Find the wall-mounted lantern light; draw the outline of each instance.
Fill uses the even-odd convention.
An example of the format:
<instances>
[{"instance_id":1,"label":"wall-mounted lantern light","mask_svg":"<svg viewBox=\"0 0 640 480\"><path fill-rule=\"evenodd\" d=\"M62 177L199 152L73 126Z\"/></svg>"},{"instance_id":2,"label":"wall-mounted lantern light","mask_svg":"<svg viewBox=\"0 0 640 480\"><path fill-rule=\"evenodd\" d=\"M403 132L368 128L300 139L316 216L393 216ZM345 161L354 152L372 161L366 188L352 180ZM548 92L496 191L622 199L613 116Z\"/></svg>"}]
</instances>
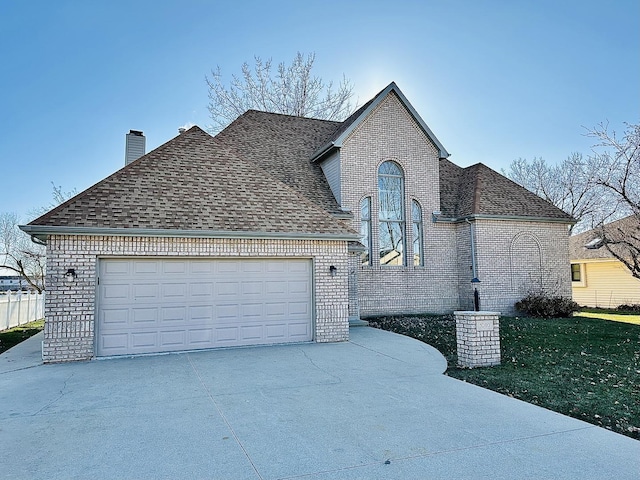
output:
<instances>
[{"instance_id":1,"label":"wall-mounted lantern light","mask_svg":"<svg viewBox=\"0 0 640 480\"><path fill-rule=\"evenodd\" d=\"M329 270L331 277L335 277L337 274L337 267L336 267L332 265L329 268Z\"/></svg>"},{"instance_id":2,"label":"wall-mounted lantern light","mask_svg":"<svg viewBox=\"0 0 640 480\"><path fill-rule=\"evenodd\" d=\"M77 276L75 269L69 268L65 274L64 276L67 283L72 283L76 280Z\"/></svg>"}]
</instances>

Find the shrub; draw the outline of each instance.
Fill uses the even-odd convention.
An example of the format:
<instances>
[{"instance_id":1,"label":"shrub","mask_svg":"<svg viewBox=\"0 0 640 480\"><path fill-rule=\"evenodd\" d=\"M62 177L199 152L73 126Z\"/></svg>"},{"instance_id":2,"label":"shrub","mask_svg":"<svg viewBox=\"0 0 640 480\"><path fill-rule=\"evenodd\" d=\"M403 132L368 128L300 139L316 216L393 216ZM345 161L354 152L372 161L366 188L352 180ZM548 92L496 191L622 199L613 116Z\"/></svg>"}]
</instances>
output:
<instances>
[{"instance_id":1,"label":"shrub","mask_svg":"<svg viewBox=\"0 0 640 480\"><path fill-rule=\"evenodd\" d=\"M640 304L628 304L624 305L619 305L616 309L617 311L628 312L636 313L640 313Z\"/></svg>"},{"instance_id":2,"label":"shrub","mask_svg":"<svg viewBox=\"0 0 640 480\"><path fill-rule=\"evenodd\" d=\"M578 304L569 298L558 296L554 296L538 293L531 293L515 304L515 308L520 312L529 316L547 318L570 317L573 312L579 311L580 308Z\"/></svg>"}]
</instances>

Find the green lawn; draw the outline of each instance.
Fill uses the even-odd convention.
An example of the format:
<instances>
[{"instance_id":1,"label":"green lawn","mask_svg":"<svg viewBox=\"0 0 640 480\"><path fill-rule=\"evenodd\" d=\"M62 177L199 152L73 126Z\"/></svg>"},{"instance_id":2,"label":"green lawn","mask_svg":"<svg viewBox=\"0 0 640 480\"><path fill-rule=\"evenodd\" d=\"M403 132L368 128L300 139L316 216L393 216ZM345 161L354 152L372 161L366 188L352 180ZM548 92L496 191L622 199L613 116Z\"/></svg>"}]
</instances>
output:
<instances>
[{"instance_id":1,"label":"green lawn","mask_svg":"<svg viewBox=\"0 0 640 480\"><path fill-rule=\"evenodd\" d=\"M368 319L372 326L407 335L429 343L443 353L448 363L448 375L588 422L640 440L640 325L578 317L546 320L542 319L503 317L500 322L502 365L488 368L462 369L457 367L455 321L452 316L406 316Z\"/></svg>"},{"instance_id":2,"label":"green lawn","mask_svg":"<svg viewBox=\"0 0 640 480\"><path fill-rule=\"evenodd\" d=\"M0 354L21 342L41 331L44 327L44 318L24 325L0 332Z\"/></svg>"}]
</instances>

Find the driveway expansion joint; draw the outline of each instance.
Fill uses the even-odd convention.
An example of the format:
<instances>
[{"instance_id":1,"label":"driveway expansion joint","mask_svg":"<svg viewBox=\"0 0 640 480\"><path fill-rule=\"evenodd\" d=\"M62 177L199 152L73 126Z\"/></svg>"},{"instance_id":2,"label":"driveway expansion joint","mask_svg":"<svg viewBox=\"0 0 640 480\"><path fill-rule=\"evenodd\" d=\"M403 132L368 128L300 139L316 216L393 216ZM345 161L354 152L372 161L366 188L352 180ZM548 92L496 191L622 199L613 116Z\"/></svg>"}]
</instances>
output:
<instances>
[{"instance_id":1,"label":"driveway expansion joint","mask_svg":"<svg viewBox=\"0 0 640 480\"><path fill-rule=\"evenodd\" d=\"M207 386L201 376L200 373L192 362L191 355L187 353L186 355L191 367L197 376L200 383L209 398L213 404L218 414L226 425L237 444L238 445L257 476L259 480L264 480L242 442L226 417Z\"/></svg>"}]
</instances>

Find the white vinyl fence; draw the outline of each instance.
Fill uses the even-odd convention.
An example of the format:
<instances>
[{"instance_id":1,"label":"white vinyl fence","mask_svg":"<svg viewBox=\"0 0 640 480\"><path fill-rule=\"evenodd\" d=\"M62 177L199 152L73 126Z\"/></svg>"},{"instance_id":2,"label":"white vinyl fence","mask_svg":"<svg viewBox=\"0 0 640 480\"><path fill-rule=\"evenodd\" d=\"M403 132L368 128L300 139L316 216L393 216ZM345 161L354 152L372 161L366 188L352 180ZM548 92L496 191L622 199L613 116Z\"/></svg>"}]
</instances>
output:
<instances>
[{"instance_id":1,"label":"white vinyl fence","mask_svg":"<svg viewBox=\"0 0 640 480\"><path fill-rule=\"evenodd\" d=\"M33 292L28 292L18 291L16 292L8 292L5 294L0 294L0 331L19 326L44 317L44 294L40 294Z\"/></svg>"}]
</instances>

